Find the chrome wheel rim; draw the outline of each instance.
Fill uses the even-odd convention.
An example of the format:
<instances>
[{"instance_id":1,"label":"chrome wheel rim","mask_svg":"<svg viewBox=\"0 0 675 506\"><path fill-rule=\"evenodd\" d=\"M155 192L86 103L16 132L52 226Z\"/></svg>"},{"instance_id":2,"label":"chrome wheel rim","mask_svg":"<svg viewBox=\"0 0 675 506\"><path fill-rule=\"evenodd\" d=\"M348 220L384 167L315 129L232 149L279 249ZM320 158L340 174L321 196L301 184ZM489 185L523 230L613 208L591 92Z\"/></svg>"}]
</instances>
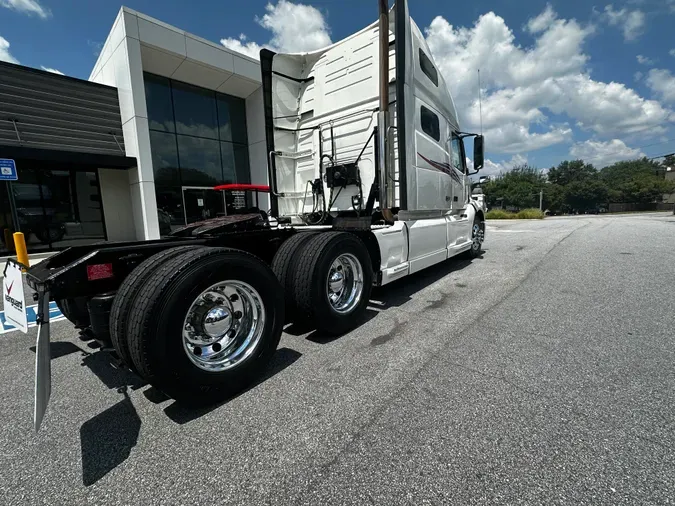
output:
<instances>
[{"instance_id":1,"label":"chrome wheel rim","mask_svg":"<svg viewBox=\"0 0 675 506\"><path fill-rule=\"evenodd\" d=\"M338 256L332 263L328 273L326 284L326 291L329 303L332 309L338 313L343 314L351 312L360 302L363 292L363 269L359 260L353 254L345 253Z\"/></svg>"},{"instance_id":2,"label":"chrome wheel rim","mask_svg":"<svg viewBox=\"0 0 675 506\"><path fill-rule=\"evenodd\" d=\"M191 362L200 369L211 372L220 372L233 368L247 358L256 348L262 335L265 323L265 308L259 293L249 284L239 281L228 280L217 283L204 290L193 302L187 312L183 325L182 338L184 351Z\"/></svg>"},{"instance_id":3,"label":"chrome wheel rim","mask_svg":"<svg viewBox=\"0 0 675 506\"><path fill-rule=\"evenodd\" d=\"M474 223L472 230L472 247L475 251L479 250L482 244L484 236L483 230L479 223Z\"/></svg>"}]
</instances>

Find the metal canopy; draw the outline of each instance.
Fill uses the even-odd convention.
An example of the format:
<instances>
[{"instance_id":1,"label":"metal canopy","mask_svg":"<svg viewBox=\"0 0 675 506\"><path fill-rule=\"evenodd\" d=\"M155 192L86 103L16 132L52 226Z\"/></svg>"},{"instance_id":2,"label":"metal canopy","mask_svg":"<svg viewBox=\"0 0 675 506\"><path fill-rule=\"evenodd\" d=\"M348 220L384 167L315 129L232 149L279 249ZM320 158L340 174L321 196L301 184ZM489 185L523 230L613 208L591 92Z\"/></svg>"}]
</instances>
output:
<instances>
[{"instance_id":1,"label":"metal canopy","mask_svg":"<svg viewBox=\"0 0 675 506\"><path fill-rule=\"evenodd\" d=\"M5 151L11 148L40 149L52 152L77 152L89 155L106 155L113 158L126 158L124 145L118 93L116 88L0 61L0 156L11 157ZM120 164L128 166L129 162L119 161L105 166Z\"/></svg>"}]
</instances>

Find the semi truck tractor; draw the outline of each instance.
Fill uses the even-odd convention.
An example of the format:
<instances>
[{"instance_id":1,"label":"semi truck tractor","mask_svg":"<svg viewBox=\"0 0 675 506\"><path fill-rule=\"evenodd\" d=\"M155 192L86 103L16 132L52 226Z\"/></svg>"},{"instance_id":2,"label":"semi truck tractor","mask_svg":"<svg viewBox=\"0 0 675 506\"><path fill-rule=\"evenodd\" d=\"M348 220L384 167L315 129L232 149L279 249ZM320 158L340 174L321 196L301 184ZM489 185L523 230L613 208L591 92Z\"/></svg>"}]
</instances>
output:
<instances>
[{"instance_id":1,"label":"semi truck tractor","mask_svg":"<svg viewBox=\"0 0 675 506\"><path fill-rule=\"evenodd\" d=\"M274 354L286 323L304 321L323 333L342 334L358 326L365 313L372 287L385 285L460 254L478 257L486 234L483 204L472 198L472 185L464 145L465 138L473 137L473 174L483 166L483 136L461 131L453 99L419 28L409 16L407 0L398 0L390 10L385 0L379 0L379 21L322 50L286 55L263 49L260 54L269 185L237 185L238 190L269 192L269 209L249 208L245 213L218 217L189 224L156 241L113 242L71 247L26 270L28 284L35 290L39 313L36 364L35 429L39 428L51 393L48 302L54 299L64 314L81 332L97 340L125 366L174 399L188 403L215 403L235 394L260 376Z\"/></svg>"}]
</instances>

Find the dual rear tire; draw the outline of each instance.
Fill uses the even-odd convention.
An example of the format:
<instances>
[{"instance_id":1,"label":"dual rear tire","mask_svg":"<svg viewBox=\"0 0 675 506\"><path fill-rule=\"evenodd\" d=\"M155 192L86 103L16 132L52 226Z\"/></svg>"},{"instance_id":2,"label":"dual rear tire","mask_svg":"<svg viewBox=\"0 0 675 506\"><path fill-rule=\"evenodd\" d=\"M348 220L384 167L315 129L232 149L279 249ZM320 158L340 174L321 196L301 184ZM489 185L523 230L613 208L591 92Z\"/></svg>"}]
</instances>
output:
<instances>
[{"instance_id":1,"label":"dual rear tire","mask_svg":"<svg viewBox=\"0 0 675 506\"><path fill-rule=\"evenodd\" d=\"M241 251L225 248L187 247L164 251L141 264L121 286L111 312L111 339L118 354L130 367L151 384L175 399L192 404L213 403L236 394L254 381L267 366L278 344L282 331L284 316L283 292L271 269L254 256Z\"/></svg>"},{"instance_id":2,"label":"dual rear tire","mask_svg":"<svg viewBox=\"0 0 675 506\"><path fill-rule=\"evenodd\" d=\"M279 343L287 310L297 320L309 320L321 333L333 335L343 334L358 325L366 310L373 278L370 256L364 243L355 235L342 232L300 232L286 241L277 252L271 268L253 255L235 249L191 246L175 248L158 253L141 263L122 283L113 302L110 315L111 340L117 353L127 366L157 388L177 400L193 404L213 403L228 398L244 389L260 376L269 363Z\"/></svg>"},{"instance_id":3,"label":"dual rear tire","mask_svg":"<svg viewBox=\"0 0 675 506\"><path fill-rule=\"evenodd\" d=\"M277 276L282 281L285 290L287 311L297 321L307 321L321 333L331 335L340 335L356 327L361 321L367 308L373 280L372 264L368 250L362 240L350 232L330 232L318 233L300 232L284 243L273 260L272 268Z\"/></svg>"}]
</instances>

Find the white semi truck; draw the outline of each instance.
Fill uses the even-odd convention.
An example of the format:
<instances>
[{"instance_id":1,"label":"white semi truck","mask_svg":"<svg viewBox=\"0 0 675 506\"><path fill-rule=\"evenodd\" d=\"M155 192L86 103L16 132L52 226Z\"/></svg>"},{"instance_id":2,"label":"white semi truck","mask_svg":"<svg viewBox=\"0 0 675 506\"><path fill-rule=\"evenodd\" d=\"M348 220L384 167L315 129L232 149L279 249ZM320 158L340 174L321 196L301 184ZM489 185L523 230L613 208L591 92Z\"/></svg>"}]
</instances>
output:
<instances>
[{"instance_id":1,"label":"white semi truck","mask_svg":"<svg viewBox=\"0 0 675 506\"><path fill-rule=\"evenodd\" d=\"M277 348L285 322L306 320L325 333L344 333L358 325L366 310L372 285L385 285L461 253L479 256L485 232L483 205L471 198L472 186L465 160L464 138L473 137L473 165L476 172L483 164L483 136L461 132L453 100L417 25L409 18L407 0L398 0L390 11L385 0L379 0L380 21L329 47L309 53L284 54L260 51L270 186L237 187L270 192L270 214L257 210L191 224L160 240L101 244L70 248L28 269L27 281L36 292L39 311L36 362L35 428L39 428L51 393L48 300L55 300L67 318L126 366L175 399L192 403L213 403L235 394L260 375Z\"/></svg>"}]
</instances>

